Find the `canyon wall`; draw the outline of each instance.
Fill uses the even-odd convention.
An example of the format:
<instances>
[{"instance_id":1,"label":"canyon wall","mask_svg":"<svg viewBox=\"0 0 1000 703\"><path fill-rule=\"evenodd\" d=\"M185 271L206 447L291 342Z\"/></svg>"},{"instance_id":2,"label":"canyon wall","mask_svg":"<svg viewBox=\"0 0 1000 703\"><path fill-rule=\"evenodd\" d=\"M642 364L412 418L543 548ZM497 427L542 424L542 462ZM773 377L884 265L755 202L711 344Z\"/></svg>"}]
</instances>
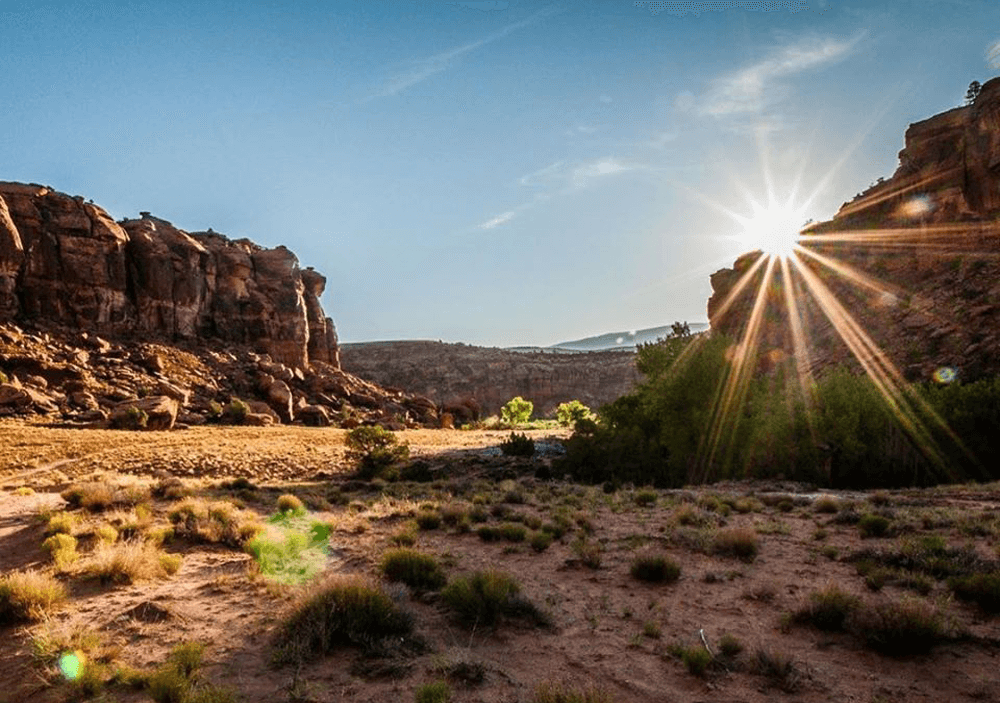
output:
<instances>
[{"instance_id":1,"label":"canyon wall","mask_svg":"<svg viewBox=\"0 0 1000 703\"><path fill-rule=\"evenodd\" d=\"M370 381L388 387L401 389L427 397L446 409L470 400L480 407L483 416L498 414L501 407L513 397L520 396L534 402L536 417L550 416L560 403L576 399L595 409L630 391L641 377L634 366L634 351L614 351L574 353L517 352L501 349L427 341L393 341L341 345L341 357L344 370Z\"/></svg>"}]
</instances>

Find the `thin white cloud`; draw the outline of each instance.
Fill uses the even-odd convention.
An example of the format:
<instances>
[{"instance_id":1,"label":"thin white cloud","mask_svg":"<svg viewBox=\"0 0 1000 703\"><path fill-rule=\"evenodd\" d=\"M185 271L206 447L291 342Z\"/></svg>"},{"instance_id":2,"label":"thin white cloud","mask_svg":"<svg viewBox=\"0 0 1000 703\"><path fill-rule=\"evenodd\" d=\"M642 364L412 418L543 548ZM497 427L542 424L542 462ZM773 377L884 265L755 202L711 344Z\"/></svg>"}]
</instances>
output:
<instances>
[{"instance_id":1,"label":"thin white cloud","mask_svg":"<svg viewBox=\"0 0 1000 703\"><path fill-rule=\"evenodd\" d=\"M833 63L846 57L863 36L859 34L852 38L844 40L832 38L810 38L779 48L766 59L714 80L708 93L699 100L693 101L683 94L678 99L678 107L693 106L701 114L719 117L758 112L783 97L787 89L781 80L805 71Z\"/></svg>"},{"instance_id":2,"label":"thin white cloud","mask_svg":"<svg viewBox=\"0 0 1000 703\"><path fill-rule=\"evenodd\" d=\"M529 25L557 11L552 8L546 8L518 22L506 26L482 39L459 46L422 59L413 60L408 67L386 79L376 91L364 99L364 103L376 98L393 96L444 71L452 66L456 60L473 51L498 40L519 29Z\"/></svg>"},{"instance_id":3,"label":"thin white cloud","mask_svg":"<svg viewBox=\"0 0 1000 703\"><path fill-rule=\"evenodd\" d=\"M568 136L589 135L598 132L600 128L592 126L579 124L566 131L566 135Z\"/></svg>"},{"instance_id":4,"label":"thin white cloud","mask_svg":"<svg viewBox=\"0 0 1000 703\"><path fill-rule=\"evenodd\" d=\"M602 95L599 97L599 101L606 104L609 104L613 102L613 100L610 96L606 95Z\"/></svg>"},{"instance_id":5,"label":"thin white cloud","mask_svg":"<svg viewBox=\"0 0 1000 703\"><path fill-rule=\"evenodd\" d=\"M989 46L986 53L986 58L988 65L992 68L996 69L1000 68L1000 39Z\"/></svg>"},{"instance_id":6,"label":"thin white cloud","mask_svg":"<svg viewBox=\"0 0 1000 703\"><path fill-rule=\"evenodd\" d=\"M533 199L493 217L476 226L479 230L490 230L506 224L525 211L555 196L567 194L588 187L594 180L648 167L625 163L613 157L605 157L595 160L570 164L563 161L555 162L521 177L518 181L521 186L543 189L547 189L535 195Z\"/></svg>"}]
</instances>

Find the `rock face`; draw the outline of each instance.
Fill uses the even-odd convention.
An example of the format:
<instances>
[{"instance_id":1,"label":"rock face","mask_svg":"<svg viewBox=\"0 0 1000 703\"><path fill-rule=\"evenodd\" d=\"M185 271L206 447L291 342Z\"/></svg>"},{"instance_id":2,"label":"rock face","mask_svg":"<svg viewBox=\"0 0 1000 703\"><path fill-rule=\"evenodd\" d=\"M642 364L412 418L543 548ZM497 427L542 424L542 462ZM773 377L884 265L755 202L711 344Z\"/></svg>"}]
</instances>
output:
<instances>
[{"instance_id":1,"label":"rock face","mask_svg":"<svg viewBox=\"0 0 1000 703\"><path fill-rule=\"evenodd\" d=\"M967 380L1000 372L1000 78L986 82L975 102L909 126L896 174L875 184L843 206L832 220L805 229L802 246L834 264L800 252L788 278L778 270L765 292L760 349L764 365L794 352L784 290L789 286L799 304L800 318L810 344L810 364L814 369L837 363L852 363L852 355L795 266L812 271L862 329L910 380L930 380L937 370L948 367ZM739 338L747 325L767 264L759 266L742 292L733 293L742 277L754 267L760 252L743 255L731 269L723 269L712 276L713 295L707 306L712 328Z\"/></svg>"},{"instance_id":2,"label":"rock face","mask_svg":"<svg viewBox=\"0 0 1000 703\"><path fill-rule=\"evenodd\" d=\"M629 351L570 353L515 352L501 349L427 341L397 341L347 344L341 347L342 362L345 370L383 386L398 388L430 398L445 410L464 416L462 408L477 410L484 416L499 413L500 407L516 395L534 402L536 416L550 416L560 403L576 399L595 409L630 391L641 377L634 365L634 353Z\"/></svg>"},{"instance_id":3,"label":"rock face","mask_svg":"<svg viewBox=\"0 0 1000 703\"><path fill-rule=\"evenodd\" d=\"M141 219L116 222L97 206L41 186L0 182L0 322L36 321L83 330L110 337L136 335L169 341L218 341L252 345L278 362L305 369L314 360L339 365L336 332L319 301L325 285L325 278L311 269L301 270L295 255L283 247L264 249L247 240L232 241L214 232L188 233L145 213Z\"/></svg>"}]
</instances>

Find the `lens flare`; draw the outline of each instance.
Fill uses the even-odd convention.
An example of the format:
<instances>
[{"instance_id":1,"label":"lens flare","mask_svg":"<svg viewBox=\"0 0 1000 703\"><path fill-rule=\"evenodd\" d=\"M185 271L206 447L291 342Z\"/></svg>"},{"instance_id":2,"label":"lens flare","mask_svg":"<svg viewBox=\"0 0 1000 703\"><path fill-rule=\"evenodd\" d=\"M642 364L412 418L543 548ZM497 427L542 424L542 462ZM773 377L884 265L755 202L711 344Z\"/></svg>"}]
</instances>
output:
<instances>
[{"instance_id":1,"label":"lens flare","mask_svg":"<svg viewBox=\"0 0 1000 703\"><path fill-rule=\"evenodd\" d=\"M934 372L933 377L936 382L940 384L949 384L953 382L957 379L957 371L952 367L946 367L948 366L939 368Z\"/></svg>"},{"instance_id":2,"label":"lens flare","mask_svg":"<svg viewBox=\"0 0 1000 703\"><path fill-rule=\"evenodd\" d=\"M750 249L760 250L766 254L780 258L786 258L792 255L799 240L804 219L803 214L799 209L773 204L766 208L762 208L754 202L754 214L749 218L743 218L744 229L741 239Z\"/></svg>"},{"instance_id":3,"label":"lens flare","mask_svg":"<svg viewBox=\"0 0 1000 703\"><path fill-rule=\"evenodd\" d=\"M82 654L78 652L66 652L61 655L58 662L60 670L67 680L76 680L82 672L84 664Z\"/></svg>"}]
</instances>

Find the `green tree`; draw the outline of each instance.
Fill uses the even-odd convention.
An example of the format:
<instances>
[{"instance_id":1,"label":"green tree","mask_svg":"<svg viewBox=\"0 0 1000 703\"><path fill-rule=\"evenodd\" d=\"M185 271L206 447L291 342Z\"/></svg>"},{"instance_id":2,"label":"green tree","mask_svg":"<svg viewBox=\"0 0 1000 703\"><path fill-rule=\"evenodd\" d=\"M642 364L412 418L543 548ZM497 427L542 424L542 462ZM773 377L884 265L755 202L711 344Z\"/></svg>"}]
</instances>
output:
<instances>
[{"instance_id":1,"label":"green tree","mask_svg":"<svg viewBox=\"0 0 1000 703\"><path fill-rule=\"evenodd\" d=\"M506 423L512 425L520 424L528 422L533 412L533 403L518 396L511 399L501 410L501 419Z\"/></svg>"},{"instance_id":2,"label":"green tree","mask_svg":"<svg viewBox=\"0 0 1000 703\"><path fill-rule=\"evenodd\" d=\"M558 422L564 426L575 426L579 420L593 417L593 414L589 408L578 400L576 399L562 403L556 408L556 417Z\"/></svg>"},{"instance_id":3,"label":"green tree","mask_svg":"<svg viewBox=\"0 0 1000 703\"><path fill-rule=\"evenodd\" d=\"M978 81L972 81L969 86L965 98L967 105L973 104L981 91L982 85Z\"/></svg>"}]
</instances>

